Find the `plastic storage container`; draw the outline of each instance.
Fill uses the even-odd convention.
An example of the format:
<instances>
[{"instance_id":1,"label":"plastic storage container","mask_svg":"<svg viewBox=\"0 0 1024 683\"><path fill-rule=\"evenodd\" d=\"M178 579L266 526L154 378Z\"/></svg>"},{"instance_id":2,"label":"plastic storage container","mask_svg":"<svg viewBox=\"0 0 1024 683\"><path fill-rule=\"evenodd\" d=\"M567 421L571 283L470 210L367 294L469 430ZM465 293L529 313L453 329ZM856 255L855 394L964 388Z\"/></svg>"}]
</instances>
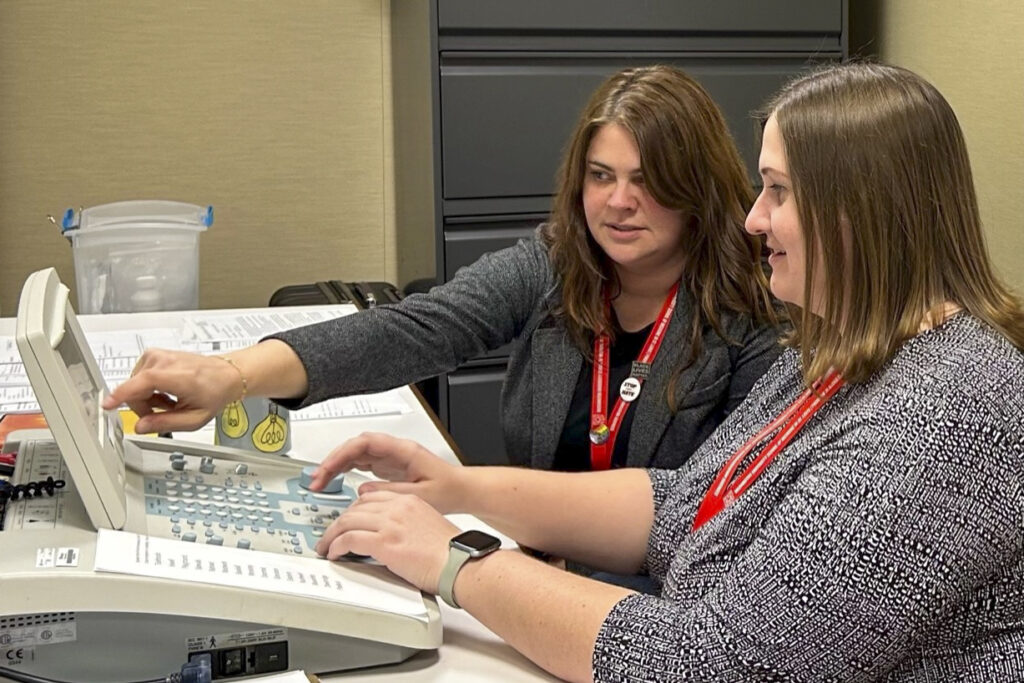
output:
<instances>
[{"instance_id":1,"label":"plastic storage container","mask_svg":"<svg viewBox=\"0 0 1024 683\"><path fill-rule=\"evenodd\" d=\"M171 310L190 310L198 308L198 236L213 223L213 208L179 202L155 200L134 200L101 205L76 212L68 208L62 222L62 232L72 243L79 313L87 314Z\"/></svg>"}]
</instances>

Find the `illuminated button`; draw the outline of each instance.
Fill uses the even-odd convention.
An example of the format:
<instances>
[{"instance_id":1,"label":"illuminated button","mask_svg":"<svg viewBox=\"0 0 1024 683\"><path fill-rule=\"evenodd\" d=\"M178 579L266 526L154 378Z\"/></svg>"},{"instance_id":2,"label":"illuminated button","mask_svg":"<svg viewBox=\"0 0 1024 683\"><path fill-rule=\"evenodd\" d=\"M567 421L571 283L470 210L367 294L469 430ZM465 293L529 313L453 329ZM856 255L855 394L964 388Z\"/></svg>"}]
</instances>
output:
<instances>
[{"instance_id":1,"label":"illuminated button","mask_svg":"<svg viewBox=\"0 0 1024 683\"><path fill-rule=\"evenodd\" d=\"M196 497L202 500L209 500L210 497L209 494L203 493L198 493Z\"/></svg>"},{"instance_id":2,"label":"illuminated button","mask_svg":"<svg viewBox=\"0 0 1024 683\"><path fill-rule=\"evenodd\" d=\"M263 500L267 499L267 494L262 492L256 494L256 498L259 499Z\"/></svg>"},{"instance_id":3,"label":"illuminated button","mask_svg":"<svg viewBox=\"0 0 1024 683\"><path fill-rule=\"evenodd\" d=\"M213 486L209 489L214 493L221 493L225 490L222 487L218 486Z\"/></svg>"},{"instance_id":4,"label":"illuminated button","mask_svg":"<svg viewBox=\"0 0 1024 683\"><path fill-rule=\"evenodd\" d=\"M313 529L311 533L315 537L321 537L323 534L323 530L321 529Z\"/></svg>"},{"instance_id":5,"label":"illuminated button","mask_svg":"<svg viewBox=\"0 0 1024 683\"><path fill-rule=\"evenodd\" d=\"M243 513L235 512L230 514L233 519L239 520L243 518L244 517Z\"/></svg>"},{"instance_id":6,"label":"illuminated button","mask_svg":"<svg viewBox=\"0 0 1024 683\"><path fill-rule=\"evenodd\" d=\"M195 486L195 490L199 492L204 492L208 490L210 488L206 485L202 484L199 484Z\"/></svg>"},{"instance_id":7,"label":"illuminated button","mask_svg":"<svg viewBox=\"0 0 1024 683\"><path fill-rule=\"evenodd\" d=\"M169 505L167 509L171 512L176 512L180 511L180 507L177 505Z\"/></svg>"},{"instance_id":8,"label":"illuminated button","mask_svg":"<svg viewBox=\"0 0 1024 683\"><path fill-rule=\"evenodd\" d=\"M180 492L180 494L183 498L193 498L196 496L195 495L192 491L184 490Z\"/></svg>"},{"instance_id":9,"label":"illuminated button","mask_svg":"<svg viewBox=\"0 0 1024 683\"><path fill-rule=\"evenodd\" d=\"M263 516L261 520L268 524L269 524L273 522L274 520L272 516Z\"/></svg>"},{"instance_id":10,"label":"illuminated button","mask_svg":"<svg viewBox=\"0 0 1024 683\"><path fill-rule=\"evenodd\" d=\"M256 503L255 499L249 498L242 498L241 502L247 505L255 505Z\"/></svg>"},{"instance_id":11,"label":"illuminated button","mask_svg":"<svg viewBox=\"0 0 1024 683\"><path fill-rule=\"evenodd\" d=\"M221 495L213 495L212 498L216 501L221 501L221 502L225 501L225 497Z\"/></svg>"},{"instance_id":12,"label":"illuminated button","mask_svg":"<svg viewBox=\"0 0 1024 683\"><path fill-rule=\"evenodd\" d=\"M167 490L177 490L179 486L179 482L171 480L173 481L167 481L166 486Z\"/></svg>"},{"instance_id":13,"label":"illuminated button","mask_svg":"<svg viewBox=\"0 0 1024 683\"><path fill-rule=\"evenodd\" d=\"M229 497L228 496L227 501L231 503L236 503L236 504L240 502L240 499L236 497Z\"/></svg>"},{"instance_id":14,"label":"illuminated button","mask_svg":"<svg viewBox=\"0 0 1024 683\"><path fill-rule=\"evenodd\" d=\"M247 519L251 521L257 521L259 518L259 516L255 514L250 514L246 516Z\"/></svg>"}]
</instances>

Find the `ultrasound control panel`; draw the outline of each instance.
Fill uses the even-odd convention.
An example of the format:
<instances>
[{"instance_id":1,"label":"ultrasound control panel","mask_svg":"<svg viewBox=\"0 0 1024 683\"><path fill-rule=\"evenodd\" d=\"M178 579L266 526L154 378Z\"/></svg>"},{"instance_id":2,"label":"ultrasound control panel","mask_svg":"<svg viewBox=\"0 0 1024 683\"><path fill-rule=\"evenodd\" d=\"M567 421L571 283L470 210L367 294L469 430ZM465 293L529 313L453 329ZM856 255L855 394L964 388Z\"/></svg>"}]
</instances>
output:
<instances>
[{"instance_id":1,"label":"ultrasound control panel","mask_svg":"<svg viewBox=\"0 0 1024 683\"><path fill-rule=\"evenodd\" d=\"M307 466L295 477L295 468L285 473L278 468L260 463L221 460L180 450L165 454L142 450L141 484L146 532L152 535L191 542L300 555L315 555L313 549L325 530L356 498L356 494L340 474L320 493L308 489L314 466Z\"/></svg>"}]
</instances>

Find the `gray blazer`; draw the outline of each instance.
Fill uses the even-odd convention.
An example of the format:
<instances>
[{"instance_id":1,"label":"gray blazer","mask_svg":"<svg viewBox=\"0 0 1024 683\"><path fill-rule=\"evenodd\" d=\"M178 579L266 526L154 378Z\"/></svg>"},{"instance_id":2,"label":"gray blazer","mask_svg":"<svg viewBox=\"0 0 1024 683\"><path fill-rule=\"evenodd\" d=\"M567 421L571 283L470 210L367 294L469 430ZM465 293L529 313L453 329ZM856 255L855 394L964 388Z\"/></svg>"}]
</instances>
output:
<instances>
[{"instance_id":1,"label":"gray blazer","mask_svg":"<svg viewBox=\"0 0 1024 683\"><path fill-rule=\"evenodd\" d=\"M545 248L536 236L507 249L487 255L457 273L452 280L425 293L407 297L401 303L274 335L294 348L309 375L309 393L303 400L283 405L298 408L336 396L383 391L453 370L464 361L512 342L502 398L502 423L507 454L512 464L550 469L584 358L570 342L565 329L550 313L560 294ZM776 328L754 327L748 317L725 313L722 324L733 345L706 329L702 354L677 380L676 393L682 404L673 416L665 393L675 368L690 355L689 335L693 301L681 292L669 330L636 405L628 452L628 466L678 468L742 399L780 353Z\"/></svg>"}]
</instances>

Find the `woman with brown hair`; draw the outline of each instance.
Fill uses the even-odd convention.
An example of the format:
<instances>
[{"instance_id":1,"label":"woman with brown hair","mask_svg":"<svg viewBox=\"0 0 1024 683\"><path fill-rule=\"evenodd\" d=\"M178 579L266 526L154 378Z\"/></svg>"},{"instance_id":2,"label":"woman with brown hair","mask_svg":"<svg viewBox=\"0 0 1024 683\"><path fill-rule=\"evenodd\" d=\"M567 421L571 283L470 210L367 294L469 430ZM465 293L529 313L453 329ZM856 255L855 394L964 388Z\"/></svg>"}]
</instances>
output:
<instances>
[{"instance_id":1,"label":"woman with brown hair","mask_svg":"<svg viewBox=\"0 0 1024 683\"><path fill-rule=\"evenodd\" d=\"M142 416L136 428L143 432L188 430L202 425L243 392L277 398L296 409L335 396L380 391L453 370L464 361L513 341L502 400L502 423L510 463L544 469L585 470L624 466L678 468L740 401L781 351L758 241L742 231L743 217L752 200L751 186L720 111L700 85L675 68L655 66L627 70L611 76L593 95L580 118L565 155L551 217L534 238L481 258L447 283L396 304L281 334L223 359L162 351L146 351L132 377L113 392L109 406L125 401Z\"/></svg>"},{"instance_id":2,"label":"woman with brown hair","mask_svg":"<svg viewBox=\"0 0 1024 683\"><path fill-rule=\"evenodd\" d=\"M543 668L573 681L1024 681L1024 313L1020 300L995 277L985 248L964 138L951 107L932 85L907 70L880 65L845 65L806 75L785 88L767 108L759 167L765 185L746 221L747 231L763 236L770 253L772 292L789 305L794 325L787 349L742 402L680 470L634 469L579 474L449 466L414 443L382 435L362 435L330 453L315 476L314 489L354 466L390 479L363 484L358 501L327 530L316 550L331 559L351 551L371 555L414 584L466 610ZM661 586L660 596L640 594L554 569L512 550L501 550L482 532L461 533L439 513L469 512L520 542L609 571L629 573L645 568Z\"/></svg>"}]
</instances>

